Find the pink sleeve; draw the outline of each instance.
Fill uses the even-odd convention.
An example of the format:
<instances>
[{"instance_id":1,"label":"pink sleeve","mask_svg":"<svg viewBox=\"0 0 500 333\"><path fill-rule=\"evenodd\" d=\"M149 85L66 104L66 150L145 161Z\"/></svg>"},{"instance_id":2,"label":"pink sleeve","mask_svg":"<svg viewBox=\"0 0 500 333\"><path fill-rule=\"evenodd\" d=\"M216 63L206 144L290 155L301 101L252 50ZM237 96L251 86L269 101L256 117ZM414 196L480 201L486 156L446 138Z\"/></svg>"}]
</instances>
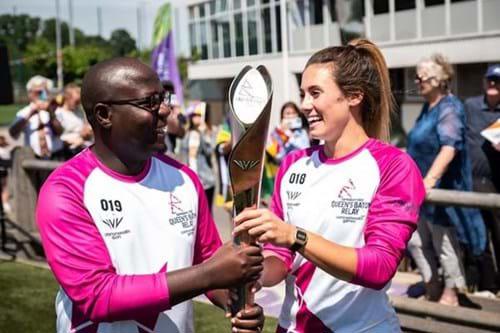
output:
<instances>
[{"instance_id":1,"label":"pink sleeve","mask_svg":"<svg viewBox=\"0 0 500 333\"><path fill-rule=\"evenodd\" d=\"M286 156L281 163L278 171L276 175L274 189L271 201L271 211L278 217L283 220L285 220L281 197L281 185L284 175L292 164L302 157L312 153L311 149L296 151ZM269 244L265 244L263 248L265 257L272 256L276 256L284 262L289 272L291 270L295 254L290 249Z\"/></svg>"},{"instance_id":2,"label":"pink sleeve","mask_svg":"<svg viewBox=\"0 0 500 333\"><path fill-rule=\"evenodd\" d=\"M357 253L357 269L352 283L375 289L382 289L394 275L403 256L409 240L417 225L419 209L425 196L425 192L421 175L414 163L406 154L401 153L391 158L386 157L379 165L381 176L381 180L377 191L371 203L364 232L365 243L364 247L356 249Z\"/></svg>"},{"instance_id":3,"label":"pink sleeve","mask_svg":"<svg viewBox=\"0 0 500 333\"><path fill-rule=\"evenodd\" d=\"M166 266L159 273L143 275L118 275L113 266L104 242L88 212L83 205L81 185L69 186L68 182L74 184L78 181L56 180L49 179L41 190L36 211L36 218L48 262L57 280L76 308L87 318L95 322L105 322L134 319L139 313L146 312L158 313L170 308L169 293L166 277Z\"/></svg>"}]
</instances>

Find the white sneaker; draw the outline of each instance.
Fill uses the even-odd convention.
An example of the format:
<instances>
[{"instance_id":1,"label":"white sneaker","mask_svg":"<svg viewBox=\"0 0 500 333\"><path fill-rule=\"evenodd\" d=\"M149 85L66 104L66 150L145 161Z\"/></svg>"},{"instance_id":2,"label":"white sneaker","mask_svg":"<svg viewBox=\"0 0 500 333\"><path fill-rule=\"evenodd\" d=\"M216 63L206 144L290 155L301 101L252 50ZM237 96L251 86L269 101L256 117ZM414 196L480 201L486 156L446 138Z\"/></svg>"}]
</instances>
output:
<instances>
[{"instance_id":1,"label":"white sneaker","mask_svg":"<svg viewBox=\"0 0 500 333\"><path fill-rule=\"evenodd\" d=\"M477 291L472 294L473 296L485 298L491 299L495 299L496 297L497 296L490 291L486 290L482 291Z\"/></svg>"}]
</instances>

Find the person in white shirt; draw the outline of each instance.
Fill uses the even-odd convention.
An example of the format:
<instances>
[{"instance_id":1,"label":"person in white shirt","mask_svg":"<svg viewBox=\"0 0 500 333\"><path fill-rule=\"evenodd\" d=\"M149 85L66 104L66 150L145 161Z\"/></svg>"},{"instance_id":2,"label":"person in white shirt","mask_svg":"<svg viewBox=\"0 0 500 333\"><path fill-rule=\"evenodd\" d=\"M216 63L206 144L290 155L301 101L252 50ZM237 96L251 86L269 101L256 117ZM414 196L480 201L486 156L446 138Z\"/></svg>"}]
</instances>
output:
<instances>
[{"instance_id":1,"label":"person in white shirt","mask_svg":"<svg viewBox=\"0 0 500 333\"><path fill-rule=\"evenodd\" d=\"M52 86L52 82L48 79L38 75L31 78L26 85L30 104L17 112L15 120L9 128L9 133L12 138L17 139L22 132L24 135L24 145L32 148L36 156L40 158L47 159L54 158L62 152L63 145L58 136L62 133L62 126L55 116L53 112L48 111L49 104L48 99L48 92Z\"/></svg>"},{"instance_id":2,"label":"person in white shirt","mask_svg":"<svg viewBox=\"0 0 500 333\"><path fill-rule=\"evenodd\" d=\"M92 141L92 130L80 108L80 87L74 83L70 83L64 87L64 100L63 105L56 109L55 114L57 118L63 127L63 131L60 137L64 144L65 148L65 152L68 158L73 156L84 148L90 145Z\"/></svg>"}]
</instances>

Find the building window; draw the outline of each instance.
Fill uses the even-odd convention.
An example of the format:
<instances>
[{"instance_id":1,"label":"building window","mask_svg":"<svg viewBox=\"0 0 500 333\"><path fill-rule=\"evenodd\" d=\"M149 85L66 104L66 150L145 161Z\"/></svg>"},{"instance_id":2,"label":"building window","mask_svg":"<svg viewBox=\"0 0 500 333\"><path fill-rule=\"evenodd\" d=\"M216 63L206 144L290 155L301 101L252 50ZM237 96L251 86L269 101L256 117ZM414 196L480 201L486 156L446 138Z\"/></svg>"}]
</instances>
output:
<instances>
[{"instance_id":1,"label":"building window","mask_svg":"<svg viewBox=\"0 0 500 333\"><path fill-rule=\"evenodd\" d=\"M233 9L240 9L241 7L241 0L234 0L233 5Z\"/></svg>"},{"instance_id":2,"label":"building window","mask_svg":"<svg viewBox=\"0 0 500 333\"><path fill-rule=\"evenodd\" d=\"M230 29L230 25L228 20L229 18L225 20L221 19L220 24L222 28L222 32L223 50L223 56L226 57L231 57L231 44Z\"/></svg>"},{"instance_id":3,"label":"building window","mask_svg":"<svg viewBox=\"0 0 500 333\"><path fill-rule=\"evenodd\" d=\"M211 36L212 58L216 59L220 57L219 50L219 45L218 30L217 21L215 20L211 20L210 22Z\"/></svg>"},{"instance_id":4,"label":"building window","mask_svg":"<svg viewBox=\"0 0 500 333\"><path fill-rule=\"evenodd\" d=\"M261 19L264 35L264 52L267 53L272 53L272 40L271 25L270 8L268 7L262 9Z\"/></svg>"},{"instance_id":5,"label":"building window","mask_svg":"<svg viewBox=\"0 0 500 333\"><path fill-rule=\"evenodd\" d=\"M236 37L235 35L236 47L236 56L243 56L244 54L244 49L243 28L243 23L242 14L238 13L234 15L235 31Z\"/></svg>"},{"instance_id":6,"label":"building window","mask_svg":"<svg viewBox=\"0 0 500 333\"><path fill-rule=\"evenodd\" d=\"M275 9L276 21L276 33L277 47L277 51L280 52L282 51L281 29L281 6L279 5L277 5Z\"/></svg>"},{"instance_id":7,"label":"building window","mask_svg":"<svg viewBox=\"0 0 500 333\"><path fill-rule=\"evenodd\" d=\"M190 44L191 54L193 58L198 52L196 38L196 31L194 22L189 24L190 36Z\"/></svg>"},{"instance_id":8,"label":"building window","mask_svg":"<svg viewBox=\"0 0 500 333\"><path fill-rule=\"evenodd\" d=\"M254 55L258 53L258 49L257 30L257 19L255 10L248 12L248 33L249 53L250 55Z\"/></svg>"},{"instance_id":9,"label":"building window","mask_svg":"<svg viewBox=\"0 0 500 333\"><path fill-rule=\"evenodd\" d=\"M389 0L374 0L373 5L373 10L375 15L377 14L381 14L388 13L389 11Z\"/></svg>"},{"instance_id":10,"label":"building window","mask_svg":"<svg viewBox=\"0 0 500 333\"><path fill-rule=\"evenodd\" d=\"M205 3L201 4L199 6L199 17L201 18L205 17Z\"/></svg>"},{"instance_id":11,"label":"building window","mask_svg":"<svg viewBox=\"0 0 500 333\"><path fill-rule=\"evenodd\" d=\"M400 1L395 1L395 10L398 11L413 9L417 8L416 7L415 0L398 0Z\"/></svg>"},{"instance_id":12,"label":"building window","mask_svg":"<svg viewBox=\"0 0 500 333\"><path fill-rule=\"evenodd\" d=\"M424 2L426 7L437 5L444 5L445 0L424 0Z\"/></svg>"},{"instance_id":13,"label":"building window","mask_svg":"<svg viewBox=\"0 0 500 333\"><path fill-rule=\"evenodd\" d=\"M323 0L309 0L310 21L310 24L313 25L318 24L322 24L323 22L323 10L322 8L323 4Z\"/></svg>"},{"instance_id":14,"label":"building window","mask_svg":"<svg viewBox=\"0 0 500 333\"><path fill-rule=\"evenodd\" d=\"M208 59L208 47L207 38L206 27L206 23L207 22L203 21L201 22L200 23L200 27L201 47L201 59Z\"/></svg>"}]
</instances>

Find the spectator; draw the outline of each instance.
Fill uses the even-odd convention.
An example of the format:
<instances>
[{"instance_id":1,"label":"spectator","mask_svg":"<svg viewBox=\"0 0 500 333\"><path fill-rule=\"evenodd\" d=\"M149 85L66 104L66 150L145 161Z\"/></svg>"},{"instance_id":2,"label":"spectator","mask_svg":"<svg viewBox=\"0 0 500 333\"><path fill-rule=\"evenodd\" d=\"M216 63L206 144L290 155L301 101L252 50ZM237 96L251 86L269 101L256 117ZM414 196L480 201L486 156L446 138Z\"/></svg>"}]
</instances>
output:
<instances>
[{"instance_id":1,"label":"spectator","mask_svg":"<svg viewBox=\"0 0 500 333\"><path fill-rule=\"evenodd\" d=\"M189 166L192 170L196 172L202 183L207 199L210 211L212 210L215 188L215 173L212 164L212 156L214 152L214 136L210 122L205 121L208 119L206 112L203 115L201 107L197 107L188 116L188 130L181 143L180 149L183 162Z\"/></svg>"},{"instance_id":2,"label":"spectator","mask_svg":"<svg viewBox=\"0 0 500 333\"><path fill-rule=\"evenodd\" d=\"M465 117L462 104L449 90L453 74L452 67L442 55L435 55L430 59L421 61L417 66L416 84L426 101L418 118L408 137L408 152L416 162L424 179L426 190L434 188L467 191L471 190L471 174L465 141ZM435 206L427 204L422 207L418 233L414 233L410 243L409 249L426 283L427 296L431 299L438 299L441 304L458 306L458 290L466 288L466 284L460 254L459 240L477 254L484 250L484 226L478 211L456 206ZM444 291L437 297L438 275L438 264L435 259L437 257L444 273Z\"/></svg>"},{"instance_id":3,"label":"spectator","mask_svg":"<svg viewBox=\"0 0 500 333\"><path fill-rule=\"evenodd\" d=\"M10 213L11 209L9 201L9 193L7 185L8 167L10 163L11 155L11 150L8 143L6 138L4 135L0 135L0 180L1 198L4 212Z\"/></svg>"},{"instance_id":4,"label":"spectator","mask_svg":"<svg viewBox=\"0 0 500 333\"><path fill-rule=\"evenodd\" d=\"M484 80L484 94L467 99L465 103L465 109L467 120L467 141L471 159L474 192L500 193L500 145L492 143L480 135L481 131L500 119L500 63L488 67ZM483 210L481 212L493 246L497 269L495 282L495 270L491 253L487 245L483 256L478 261L478 291L487 290L496 293L499 287L498 278L498 267L500 267L500 210Z\"/></svg>"},{"instance_id":5,"label":"spectator","mask_svg":"<svg viewBox=\"0 0 500 333\"><path fill-rule=\"evenodd\" d=\"M64 144L66 157L69 158L75 155L84 148L90 145L92 138L92 131L90 126L86 120L84 115L80 108L80 87L71 83L65 86L63 105L56 109L55 113L57 118L63 127L63 131L60 137Z\"/></svg>"},{"instance_id":6,"label":"spectator","mask_svg":"<svg viewBox=\"0 0 500 333\"><path fill-rule=\"evenodd\" d=\"M62 133L63 129L60 123L52 110L49 110L48 92L52 87L52 82L48 79L38 75L31 78L26 85L30 104L17 112L16 117L9 129L9 134L16 140L23 131L24 137L24 145L32 148L36 156L43 159L58 159L62 157L63 151L63 145L58 136Z\"/></svg>"},{"instance_id":7,"label":"spectator","mask_svg":"<svg viewBox=\"0 0 500 333\"><path fill-rule=\"evenodd\" d=\"M174 155L176 151L177 139L182 139L186 133L185 125L187 121L186 118L182 112L182 107L179 103L179 101L175 94L174 88L173 84L169 81L161 83L165 91L170 94L170 101L169 105L170 109L170 113L167 120L167 135L165 141L167 147L167 151L170 155Z\"/></svg>"},{"instance_id":8,"label":"spectator","mask_svg":"<svg viewBox=\"0 0 500 333\"><path fill-rule=\"evenodd\" d=\"M269 155L273 158L275 162L279 165L284 156L293 151L300 149L308 148L310 144L307 125L307 121L295 103L291 102L287 102L282 106L280 114L280 124L275 128L271 134L271 141L266 150Z\"/></svg>"}]
</instances>

